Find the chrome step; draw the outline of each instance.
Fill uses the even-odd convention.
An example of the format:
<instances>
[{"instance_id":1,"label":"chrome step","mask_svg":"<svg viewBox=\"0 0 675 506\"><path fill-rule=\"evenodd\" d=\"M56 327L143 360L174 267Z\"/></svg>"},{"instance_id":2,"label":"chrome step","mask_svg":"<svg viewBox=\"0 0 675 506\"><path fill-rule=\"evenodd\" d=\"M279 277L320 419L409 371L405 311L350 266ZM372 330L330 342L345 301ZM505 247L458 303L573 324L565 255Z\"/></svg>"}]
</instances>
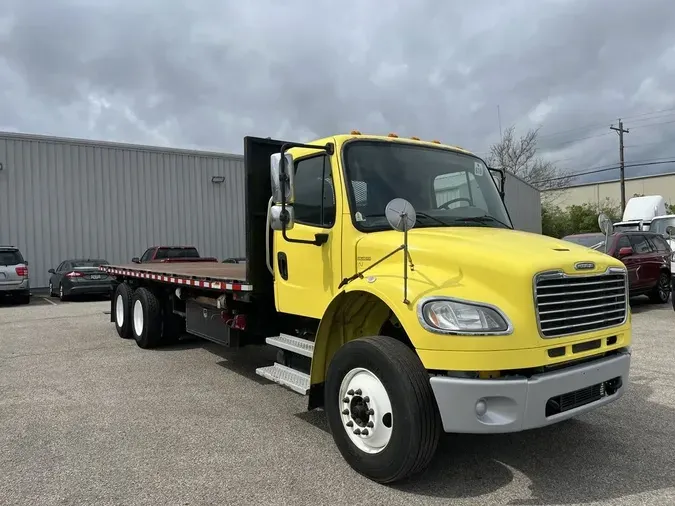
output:
<instances>
[{"instance_id":1,"label":"chrome step","mask_svg":"<svg viewBox=\"0 0 675 506\"><path fill-rule=\"evenodd\" d=\"M310 383L310 376L306 374L275 362L272 366L262 367L256 369L256 374L276 383L285 386L302 395L306 395L309 391Z\"/></svg>"},{"instance_id":2,"label":"chrome step","mask_svg":"<svg viewBox=\"0 0 675 506\"><path fill-rule=\"evenodd\" d=\"M314 342L309 340L285 334L278 335L280 336L266 338L267 344L307 357L312 358L314 349Z\"/></svg>"}]
</instances>

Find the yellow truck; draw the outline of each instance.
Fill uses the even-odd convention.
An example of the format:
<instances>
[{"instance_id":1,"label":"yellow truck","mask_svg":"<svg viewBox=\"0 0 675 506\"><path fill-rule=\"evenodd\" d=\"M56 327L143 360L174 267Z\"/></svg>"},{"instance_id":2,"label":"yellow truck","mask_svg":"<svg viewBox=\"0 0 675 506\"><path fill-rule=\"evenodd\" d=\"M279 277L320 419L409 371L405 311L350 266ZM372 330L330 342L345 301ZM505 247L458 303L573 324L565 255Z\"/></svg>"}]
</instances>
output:
<instances>
[{"instance_id":1,"label":"yellow truck","mask_svg":"<svg viewBox=\"0 0 675 506\"><path fill-rule=\"evenodd\" d=\"M356 131L303 144L253 137L245 137L246 201L246 258L230 263L182 263L107 265L100 268L115 278L110 315L121 338L133 338L142 349L175 342L184 332L233 347L254 344L277 347L276 362L255 372L308 397L308 409L324 409L337 448L353 469L379 483L395 482L424 470L434 455L441 433L498 433L522 431L553 424L611 403L621 397L627 384L630 363L631 321L626 270L621 262L600 252L553 238L514 229L496 179L504 176L464 149L418 138L366 135Z\"/></svg>"}]
</instances>

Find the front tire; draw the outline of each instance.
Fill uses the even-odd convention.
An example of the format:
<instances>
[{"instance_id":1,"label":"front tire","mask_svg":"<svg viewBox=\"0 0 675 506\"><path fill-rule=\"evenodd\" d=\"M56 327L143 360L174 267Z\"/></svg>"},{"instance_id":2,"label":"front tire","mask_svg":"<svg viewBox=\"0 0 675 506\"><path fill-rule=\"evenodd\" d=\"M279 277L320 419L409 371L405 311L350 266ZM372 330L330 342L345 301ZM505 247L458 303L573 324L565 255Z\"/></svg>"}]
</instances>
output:
<instances>
[{"instance_id":1,"label":"front tire","mask_svg":"<svg viewBox=\"0 0 675 506\"><path fill-rule=\"evenodd\" d=\"M417 355L403 343L390 337L377 336L357 339L347 343L337 351L328 368L325 389L325 408L330 429L339 451L352 468L361 474L379 483L390 483L404 479L425 469L435 454L441 432L440 418L427 373Z\"/></svg>"},{"instance_id":2,"label":"front tire","mask_svg":"<svg viewBox=\"0 0 675 506\"><path fill-rule=\"evenodd\" d=\"M136 290L132 298L132 334L137 344L140 348L147 349L156 347L161 340L162 334L162 315L160 302L156 296L147 288L141 287Z\"/></svg>"}]
</instances>

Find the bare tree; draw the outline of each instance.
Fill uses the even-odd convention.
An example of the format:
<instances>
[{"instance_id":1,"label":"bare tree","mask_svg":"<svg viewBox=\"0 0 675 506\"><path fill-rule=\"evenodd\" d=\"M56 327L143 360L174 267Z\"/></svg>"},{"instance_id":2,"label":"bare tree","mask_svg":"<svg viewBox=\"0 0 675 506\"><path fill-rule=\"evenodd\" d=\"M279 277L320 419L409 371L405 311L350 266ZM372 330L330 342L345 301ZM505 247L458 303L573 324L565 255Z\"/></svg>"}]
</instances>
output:
<instances>
[{"instance_id":1,"label":"bare tree","mask_svg":"<svg viewBox=\"0 0 675 506\"><path fill-rule=\"evenodd\" d=\"M492 145L488 159L490 166L503 169L522 179L541 191L543 201L549 202L556 198L574 180L575 176L556 167L552 162L544 160L537 156L537 141L538 129L530 130L520 138L516 138L514 131L516 127L512 126L505 130L501 141ZM550 192L544 190L560 190Z\"/></svg>"}]
</instances>

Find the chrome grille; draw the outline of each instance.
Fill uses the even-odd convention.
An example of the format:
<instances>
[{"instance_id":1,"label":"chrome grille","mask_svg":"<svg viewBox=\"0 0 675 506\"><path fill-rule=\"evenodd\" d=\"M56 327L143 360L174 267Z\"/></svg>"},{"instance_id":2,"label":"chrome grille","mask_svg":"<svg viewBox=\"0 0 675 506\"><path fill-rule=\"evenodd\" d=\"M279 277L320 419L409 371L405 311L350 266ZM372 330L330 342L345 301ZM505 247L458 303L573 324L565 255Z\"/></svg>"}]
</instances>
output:
<instances>
[{"instance_id":1,"label":"chrome grille","mask_svg":"<svg viewBox=\"0 0 675 506\"><path fill-rule=\"evenodd\" d=\"M626 320L628 306L627 291L627 280L625 271L615 271L611 270L604 274L597 275L569 276L562 273L545 273L537 275L535 281L535 298L538 324L542 337L551 338L612 327L622 324Z\"/></svg>"}]
</instances>

